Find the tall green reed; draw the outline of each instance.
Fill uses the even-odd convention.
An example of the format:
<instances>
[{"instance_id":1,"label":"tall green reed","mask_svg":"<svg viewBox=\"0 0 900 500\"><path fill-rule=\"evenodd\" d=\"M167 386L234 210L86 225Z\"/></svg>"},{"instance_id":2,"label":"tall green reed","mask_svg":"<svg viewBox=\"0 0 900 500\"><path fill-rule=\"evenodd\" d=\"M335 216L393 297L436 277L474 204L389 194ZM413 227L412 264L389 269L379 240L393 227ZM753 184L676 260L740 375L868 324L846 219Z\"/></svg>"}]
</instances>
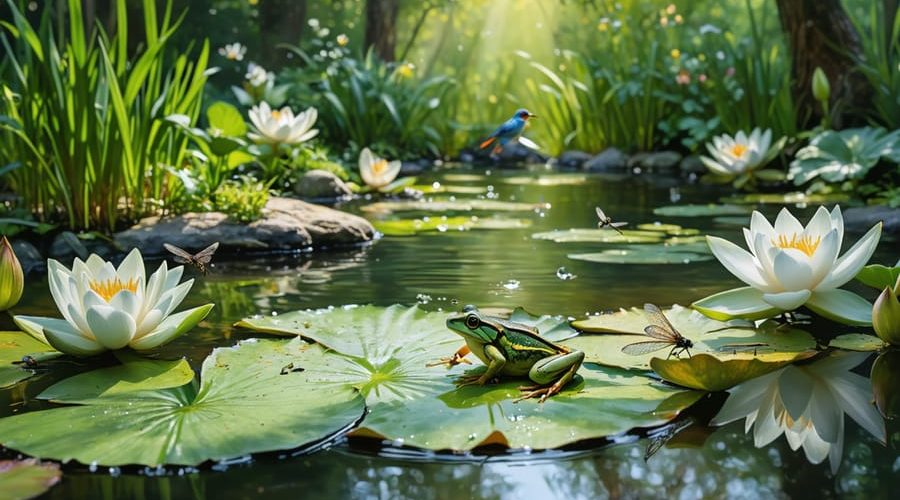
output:
<instances>
[{"instance_id":1,"label":"tall green reed","mask_svg":"<svg viewBox=\"0 0 900 500\"><path fill-rule=\"evenodd\" d=\"M61 220L68 228L112 231L125 222L166 207L177 179L166 173L165 167L184 163L188 137L164 118L173 114L187 115L195 122L200 110L203 89L207 76L208 44L204 42L198 54L185 49L173 58L167 53L171 37L185 17L172 18L172 1L168 1L160 19L154 0L143 0L144 34L141 53L130 55L126 0L116 0L116 34L112 37L99 26L86 27L80 0L67 0L69 36L64 40L58 39L49 6L35 29L10 0L6 0L13 16L13 23L4 23L0 40L8 55L0 99L0 134L8 156L20 166L5 171L4 180L40 220Z\"/></svg>"}]
</instances>

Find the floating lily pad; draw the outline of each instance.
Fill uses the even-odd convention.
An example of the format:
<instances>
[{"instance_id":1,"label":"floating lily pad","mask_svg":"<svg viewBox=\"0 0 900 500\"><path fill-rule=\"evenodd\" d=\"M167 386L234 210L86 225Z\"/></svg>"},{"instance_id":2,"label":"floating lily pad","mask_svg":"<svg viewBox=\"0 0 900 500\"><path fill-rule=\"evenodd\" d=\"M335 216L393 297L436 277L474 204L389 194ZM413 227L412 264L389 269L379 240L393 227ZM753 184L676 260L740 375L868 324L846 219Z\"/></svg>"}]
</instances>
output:
<instances>
[{"instance_id":1,"label":"floating lily pad","mask_svg":"<svg viewBox=\"0 0 900 500\"><path fill-rule=\"evenodd\" d=\"M502 183L517 185L554 186L558 186L579 185L588 182L589 177L585 175L575 174L558 174L556 175L520 176L507 177L502 179Z\"/></svg>"},{"instance_id":2,"label":"floating lily pad","mask_svg":"<svg viewBox=\"0 0 900 500\"><path fill-rule=\"evenodd\" d=\"M195 374L185 359L169 361L144 359L146 360L129 361L125 364L91 371L73 376L56 383L38 395L40 399L63 401L78 401L144 390L152 390L179 387L191 382Z\"/></svg>"},{"instance_id":3,"label":"floating lily pad","mask_svg":"<svg viewBox=\"0 0 900 500\"><path fill-rule=\"evenodd\" d=\"M525 212L538 210L549 209L550 205L546 203L507 202L496 200L483 200L461 199L459 200L437 200L433 201L411 200L382 201L363 206L361 210L370 213L390 213L407 211L449 213L478 211L495 212Z\"/></svg>"},{"instance_id":4,"label":"floating lily pad","mask_svg":"<svg viewBox=\"0 0 900 500\"><path fill-rule=\"evenodd\" d=\"M630 245L624 248L610 249L594 253L568 254L569 259L599 263L614 264L687 264L712 260L713 256L708 253L703 253L703 249L698 246L684 246L682 251L681 246L649 245L642 246L636 245Z\"/></svg>"},{"instance_id":5,"label":"floating lily pad","mask_svg":"<svg viewBox=\"0 0 900 500\"><path fill-rule=\"evenodd\" d=\"M541 334L545 338L554 342L559 342L578 335L578 331L571 327L569 318L561 316L546 315L538 316L532 315L521 307L517 307L512 310L501 308L481 308L480 313L506 318L513 322L536 328Z\"/></svg>"},{"instance_id":6,"label":"floating lily pad","mask_svg":"<svg viewBox=\"0 0 900 500\"><path fill-rule=\"evenodd\" d=\"M525 219L520 219L496 217L459 216L451 217L431 217L404 219L378 220L372 222L375 228L380 232L388 236L411 236L424 232L436 232L463 231L473 229L518 229L530 227L532 221Z\"/></svg>"},{"instance_id":7,"label":"floating lily pad","mask_svg":"<svg viewBox=\"0 0 900 500\"><path fill-rule=\"evenodd\" d=\"M543 405L532 399L514 403L523 379L505 380L496 385L456 387L453 380L471 367L462 365L449 368L425 365L452 354L464 341L445 327L447 315L394 305L390 307L356 306L297 312L243 320L238 325L269 333L298 335L318 342L332 350L331 366L320 374L328 382L359 388L366 397L370 412L354 434L392 440L396 443L438 450L467 450L486 444L498 444L516 448L554 448L582 440L622 433L632 428L658 425L671 419L699 398L702 393L683 391L628 371L594 365L583 366L575 380L560 394L550 398ZM543 324L557 330L559 321L537 321L539 329ZM525 321L524 312L513 312L514 320Z\"/></svg>"},{"instance_id":8,"label":"floating lily pad","mask_svg":"<svg viewBox=\"0 0 900 500\"><path fill-rule=\"evenodd\" d=\"M458 174L450 173L444 175L443 178L444 180L452 182L479 182L485 180L487 176L479 174Z\"/></svg>"},{"instance_id":9,"label":"floating lily pad","mask_svg":"<svg viewBox=\"0 0 900 500\"><path fill-rule=\"evenodd\" d=\"M887 287L894 287L900 277L900 266L889 267L878 264L874 264L863 267L855 277L855 279L868 286L881 290Z\"/></svg>"},{"instance_id":10,"label":"floating lily pad","mask_svg":"<svg viewBox=\"0 0 900 500\"><path fill-rule=\"evenodd\" d=\"M738 355L713 355L702 353L680 359L673 358L667 359L655 357L650 360L650 367L664 380L689 388L716 392L728 389L743 382L774 371L793 362L812 357L817 352L810 350L798 353L790 352L770 353L765 360L758 358L747 358L745 353Z\"/></svg>"},{"instance_id":11,"label":"floating lily pad","mask_svg":"<svg viewBox=\"0 0 900 500\"><path fill-rule=\"evenodd\" d=\"M745 206L728 204L688 204L684 205L674 205L655 208L653 213L660 216L683 217L700 217L729 215L750 214L751 208Z\"/></svg>"},{"instance_id":12,"label":"floating lily pad","mask_svg":"<svg viewBox=\"0 0 900 500\"><path fill-rule=\"evenodd\" d=\"M664 244L670 246L683 246L688 245L695 246L698 248L708 248L706 237L705 235L694 235L692 236L675 236L668 238L664 241Z\"/></svg>"},{"instance_id":13,"label":"floating lily pad","mask_svg":"<svg viewBox=\"0 0 900 500\"><path fill-rule=\"evenodd\" d=\"M59 482L61 475L58 464L52 463L40 463L33 459L25 460L0 460L0 498L7 499L25 499L37 497Z\"/></svg>"},{"instance_id":14,"label":"floating lily pad","mask_svg":"<svg viewBox=\"0 0 900 500\"><path fill-rule=\"evenodd\" d=\"M663 223L657 222L647 223L638 224L636 228L643 231L648 231L668 233L670 232L679 231L683 229L681 225Z\"/></svg>"},{"instance_id":15,"label":"floating lily pad","mask_svg":"<svg viewBox=\"0 0 900 500\"><path fill-rule=\"evenodd\" d=\"M700 230L693 228L682 228L682 229L670 231L667 233L671 236L676 237L683 237L696 236L700 234Z\"/></svg>"},{"instance_id":16,"label":"floating lily pad","mask_svg":"<svg viewBox=\"0 0 900 500\"><path fill-rule=\"evenodd\" d=\"M743 216L723 216L719 217L713 217L713 223L719 225L735 227L744 227L749 225L749 217Z\"/></svg>"},{"instance_id":17,"label":"floating lily pad","mask_svg":"<svg viewBox=\"0 0 900 500\"><path fill-rule=\"evenodd\" d=\"M63 355L50 346L23 332L0 332L0 388L9 386L33 376L36 372L21 362L23 357L27 355L33 357L37 364Z\"/></svg>"},{"instance_id":18,"label":"floating lily pad","mask_svg":"<svg viewBox=\"0 0 900 500\"><path fill-rule=\"evenodd\" d=\"M801 192L793 192L789 193L752 193L736 196L721 198L720 202L726 204L815 204L846 202L851 199L849 195L845 193L809 194Z\"/></svg>"},{"instance_id":19,"label":"floating lily pad","mask_svg":"<svg viewBox=\"0 0 900 500\"><path fill-rule=\"evenodd\" d=\"M450 185L438 183L434 183L432 184L419 184L411 186L411 188L422 192L426 194L444 193L459 194L483 194L487 192L486 187L478 186L472 186Z\"/></svg>"},{"instance_id":20,"label":"floating lily pad","mask_svg":"<svg viewBox=\"0 0 900 500\"><path fill-rule=\"evenodd\" d=\"M816 343L810 333L770 321L755 329L750 323L740 321L724 322L711 319L691 309L676 305L664 312L671 323L682 335L693 342L692 354L708 353L721 361L734 360L757 360L775 365L814 354ZM572 326L581 331L601 334L597 335L580 335L566 343L585 352L587 361L628 369L649 370L651 358L665 358L670 350L664 349L642 355L630 355L622 352L622 348L631 343L653 340L644 334L644 328L651 323L643 309L632 308L613 313L604 314L573 322ZM700 369L701 361L692 367ZM746 366L742 369L751 370L752 366Z\"/></svg>"},{"instance_id":21,"label":"floating lily pad","mask_svg":"<svg viewBox=\"0 0 900 500\"><path fill-rule=\"evenodd\" d=\"M873 335L854 333L837 336L829 342L829 347L839 349L865 352L878 351L887 345L879 338Z\"/></svg>"},{"instance_id":22,"label":"floating lily pad","mask_svg":"<svg viewBox=\"0 0 900 500\"><path fill-rule=\"evenodd\" d=\"M189 384L176 388L124 392L92 398L69 400L65 391L59 391L57 401L77 405L21 414L0 419L0 435L4 446L37 457L109 466L140 464L151 466L162 464L196 465L208 460L222 460L257 452L297 448L333 435L360 419L365 411L363 398L350 387L325 386L305 372L325 363L327 355L321 347L287 340L260 340L253 339L232 348L218 348L204 361L199 386Z\"/></svg>"},{"instance_id":23,"label":"floating lily pad","mask_svg":"<svg viewBox=\"0 0 900 500\"><path fill-rule=\"evenodd\" d=\"M531 236L535 239L548 240L560 243L578 243L582 242L601 243L661 243L664 235L657 232L633 230L623 230L621 234L612 229L603 229L587 228L577 229L557 230L536 233Z\"/></svg>"}]
</instances>

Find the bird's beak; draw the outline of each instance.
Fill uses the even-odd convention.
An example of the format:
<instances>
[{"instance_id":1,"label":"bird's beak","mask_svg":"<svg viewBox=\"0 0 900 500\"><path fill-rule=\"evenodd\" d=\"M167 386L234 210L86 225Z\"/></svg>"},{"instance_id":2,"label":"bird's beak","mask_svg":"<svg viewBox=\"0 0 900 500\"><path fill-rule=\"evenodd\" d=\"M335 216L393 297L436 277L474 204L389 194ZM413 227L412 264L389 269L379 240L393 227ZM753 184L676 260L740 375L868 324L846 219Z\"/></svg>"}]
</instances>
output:
<instances>
[{"instance_id":1,"label":"bird's beak","mask_svg":"<svg viewBox=\"0 0 900 500\"><path fill-rule=\"evenodd\" d=\"M533 118L537 118L537 115L533 114L529 114L528 118L530 119Z\"/></svg>"}]
</instances>

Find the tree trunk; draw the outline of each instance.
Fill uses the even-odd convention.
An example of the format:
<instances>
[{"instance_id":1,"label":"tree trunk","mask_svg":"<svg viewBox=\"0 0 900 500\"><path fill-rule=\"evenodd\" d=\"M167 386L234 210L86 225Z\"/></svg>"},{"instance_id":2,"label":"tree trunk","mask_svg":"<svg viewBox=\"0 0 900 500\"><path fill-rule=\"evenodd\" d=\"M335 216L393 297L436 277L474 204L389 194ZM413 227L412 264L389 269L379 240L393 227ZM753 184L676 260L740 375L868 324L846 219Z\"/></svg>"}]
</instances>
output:
<instances>
[{"instance_id":1,"label":"tree trunk","mask_svg":"<svg viewBox=\"0 0 900 500\"><path fill-rule=\"evenodd\" d=\"M366 49L371 48L376 56L385 61L394 61L396 44L396 25L399 7L398 0L367 0L366 5L366 20L365 41Z\"/></svg>"},{"instance_id":2,"label":"tree trunk","mask_svg":"<svg viewBox=\"0 0 900 500\"><path fill-rule=\"evenodd\" d=\"M278 68L286 62L284 49L276 47L280 44L299 44L307 12L307 0L260 0L259 6L261 63L269 69L269 65Z\"/></svg>"},{"instance_id":3,"label":"tree trunk","mask_svg":"<svg viewBox=\"0 0 900 500\"><path fill-rule=\"evenodd\" d=\"M822 118L822 109L812 96L811 83L815 68L820 66L828 78L831 89L830 102L832 126L838 128L864 123L862 109L870 106L873 93L870 83L856 67L855 59L863 56L859 37L839 0L776 0L782 27L787 37L792 61L792 92L801 122L808 116L817 124ZM797 124L803 129L809 122Z\"/></svg>"}]
</instances>

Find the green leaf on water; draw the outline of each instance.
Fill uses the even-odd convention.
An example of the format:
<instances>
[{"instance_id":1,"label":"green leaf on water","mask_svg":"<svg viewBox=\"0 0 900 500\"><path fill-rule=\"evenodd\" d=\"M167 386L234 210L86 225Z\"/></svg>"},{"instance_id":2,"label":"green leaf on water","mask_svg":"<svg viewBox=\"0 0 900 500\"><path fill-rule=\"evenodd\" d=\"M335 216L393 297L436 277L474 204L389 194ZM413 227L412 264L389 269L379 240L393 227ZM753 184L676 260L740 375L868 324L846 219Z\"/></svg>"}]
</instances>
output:
<instances>
[{"instance_id":1,"label":"green leaf on water","mask_svg":"<svg viewBox=\"0 0 900 500\"><path fill-rule=\"evenodd\" d=\"M774 353L765 359L715 355L700 353L689 357L664 359L657 357L650 359L650 367L664 380L688 388L715 392L725 390L746 381L776 370L794 362L814 356L816 351L804 351L800 353Z\"/></svg>"},{"instance_id":2,"label":"green leaf on water","mask_svg":"<svg viewBox=\"0 0 900 500\"><path fill-rule=\"evenodd\" d=\"M37 396L41 399L64 401L77 401L145 390L163 389L183 386L193 380L195 374L185 359L168 361L160 360L143 359L125 363L125 364L74 375L51 386Z\"/></svg>"},{"instance_id":3,"label":"green leaf on water","mask_svg":"<svg viewBox=\"0 0 900 500\"><path fill-rule=\"evenodd\" d=\"M898 282L898 277L900 277L900 266L889 267L878 264L864 266L855 277L860 282L870 287L882 290L886 287L894 287Z\"/></svg>"},{"instance_id":4,"label":"green leaf on water","mask_svg":"<svg viewBox=\"0 0 900 500\"><path fill-rule=\"evenodd\" d=\"M543 203L534 203L512 202L494 200L461 199L457 200L437 200L433 201L409 200L379 201L360 208L365 212L370 213L387 214L397 212L416 212L450 214L462 212L482 211L489 212L526 212L549 209L549 204Z\"/></svg>"},{"instance_id":5,"label":"green leaf on water","mask_svg":"<svg viewBox=\"0 0 900 500\"><path fill-rule=\"evenodd\" d=\"M724 204L781 204L788 205L836 203L850 201L850 194L837 192L833 193L823 193L807 194L803 192L792 192L788 193L751 193L721 198L719 201Z\"/></svg>"},{"instance_id":6,"label":"green leaf on water","mask_svg":"<svg viewBox=\"0 0 900 500\"><path fill-rule=\"evenodd\" d=\"M677 245L672 246L660 245L630 245L622 248L610 249L594 253L568 254L569 259L608 264L687 264L712 260L713 256L709 254L707 249L701 247L697 244Z\"/></svg>"},{"instance_id":7,"label":"green leaf on water","mask_svg":"<svg viewBox=\"0 0 900 500\"><path fill-rule=\"evenodd\" d=\"M653 213L660 216L681 217L701 217L731 215L749 214L752 210L748 207L739 205L723 204L688 204L684 205L675 205L659 207L654 209Z\"/></svg>"},{"instance_id":8,"label":"green leaf on water","mask_svg":"<svg viewBox=\"0 0 900 500\"><path fill-rule=\"evenodd\" d=\"M444 193L459 194L483 194L488 191L485 187L477 186L452 185L437 183L431 184L416 184L409 187L415 190L420 191L426 194Z\"/></svg>"},{"instance_id":9,"label":"green leaf on water","mask_svg":"<svg viewBox=\"0 0 900 500\"><path fill-rule=\"evenodd\" d=\"M665 234L650 231L630 230L622 230L621 234L612 229L584 228L574 228L576 229L557 230L535 233L531 237L535 239L548 240L560 243L579 243L583 242L598 243L661 243Z\"/></svg>"},{"instance_id":10,"label":"green leaf on water","mask_svg":"<svg viewBox=\"0 0 900 500\"><path fill-rule=\"evenodd\" d=\"M61 475L58 464L52 463L40 463L32 458L25 460L0 460L0 498L7 499L27 499L36 497L42 494L59 482Z\"/></svg>"},{"instance_id":11,"label":"green leaf on water","mask_svg":"<svg viewBox=\"0 0 900 500\"><path fill-rule=\"evenodd\" d=\"M400 219L378 220L372 221L375 228L380 232L388 236L411 236L425 232L436 232L463 231L473 229L517 229L530 227L532 221L525 219L520 219L501 217L454 216L456 217L437 216L431 217Z\"/></svg>"},{"instance_id":12,"label":"green leaf on water","mask_svg":"<svg viewBox=\"0 0 900 500\"><path fill-rule=\"evenodd\" d=\"M548 186L560 186L579 185L587 183L589 179L588 175L578 174L556 174L553 175L517 176L502 178L501 182L506 184L519 185Z\"/></svg>"},{"instance_id":13,"label":"green leaf on water","mask_svg":"<svg viewBox=\"0 0 900 500\"><path fill-rule=\"evenodd\" d=\"M155 466L160 464L197 465L209 460L223 460L258 452L292 449L311 444L338 433L361 418L365 410L364 399L350 387L323 384L320 376L311 376L328 363L328 354L319 346L285 340L261 340L251 339L230 348L218 348L204 361L199 385L189 384L176 388L133 391L82 399L76 391L74 401L59 390L57 401L76 405L24 413L0 419L0 432L4 446L36 457L109 466L132 464Z\"/></svg>"},{"instance_id":14,"label":"green leaf on water","mask_svg":"<svg viewBox=\"0 0 900 500\"><path fill-rule=\"evenodd\" d=\"M23 357L27 355L33 357L40 367L41 362L56 358L63 355L46 344L23 332L0 332L0 388L10 386L33 376L36 372L21 362Z\"/></svg>"},{"instance_id":15,"label":"green leaf on water","mask_svg":"<svg viewBox=\"0 0 900 500\"><path fill-rule=\"evenodd\" d=\"M636 228L643 231L648 231L668 233L675 231L679 231L683 229L681 225L663 223L657 222L649 223L638 224Z\"/></svg>"},{"instance_id":16,"label":"green leaf on water","mask_svg":"<svg viewBox=\"0 0 900 500\"><path fill-rule=\"evenodd\" d=\"M276 316L244 319L237 325L265 332L300 336L320 343L330 349L330 366L322 372L323 384L356 387L365 395L370 412L354 434L393 440L397 443L436 450L465 450L492 443L511 447L540 449L560 447L574 442L622 433L636 427L649 427L667 422L700 397L702 393L689 393L627 371L594 365L584 365L575 380L560 393L542 404L533 399L514 403L521 393L516 389L528 379L504 379L498 384L457 388L453 380L473 367L461 365L450 368L425 365L451 355L464 341L446 328L446 314L395 305L387 308L371 306L350 306L310 311L297 311ZM516 309L511 318L563 333L562 320L537 318ZM670 397L684 394L674 405ZM481 363L471 355L476 366Z\"/></svg>"},{"instance_id":17,"label":"green leaf on water","mask_svg":"<svg viewBox=\"0 0 900 500\"><path fill-rule=\"evenodd\" d=\"M865 352L876 351L880 350L886 346L885 342L875 336L866 334L854 333L839 335L830 341L828 346L832 348Z\"/></svg>"}]
</instances>

